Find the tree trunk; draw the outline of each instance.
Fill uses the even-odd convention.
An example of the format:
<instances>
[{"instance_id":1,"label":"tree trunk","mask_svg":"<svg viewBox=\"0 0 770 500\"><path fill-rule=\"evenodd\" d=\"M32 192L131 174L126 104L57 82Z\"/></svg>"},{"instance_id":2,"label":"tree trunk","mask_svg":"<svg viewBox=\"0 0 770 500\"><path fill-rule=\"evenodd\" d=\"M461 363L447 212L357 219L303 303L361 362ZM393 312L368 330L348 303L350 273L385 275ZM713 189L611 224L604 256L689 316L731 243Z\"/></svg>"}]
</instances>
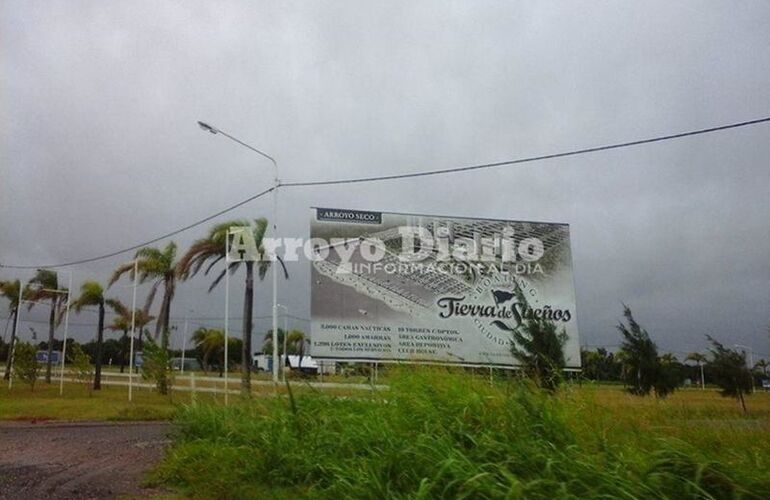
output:
<instances>
[{"instance_id":1,"label":"tree trunk","mask_svg":"<svg viewBox=\"0 0 770 500\"><path fill-rule=\"evenodd\" d=\"M739 389L738 392L739 399L744 413L745 415L747 412L747 410L743 393L743 391Z\"/></svg>"},{"instance_id":2,"label":"tree trunk","mask_svg":"<svg viewBox=\"0 0 770 500\"><path fill-rule=\"evenodd\" d=\"M101 379L102 357L103 334L105 310L103 300L99 305L99 312L98 323L97 338L95 358L95 372L93 390L101 390Z\"/></svg>"},{"instance_id":3,"label":"tree trunk","mask_svg":"<svg viewBox=\"0 0 770 500\"><path fill-rule=\"evenodd\" d=\"M702 362L699 362L699 364L701 375L701 389L704 390L705 390L705 383L704 368Z\"/></svg>"},{"instance_id":4,"label":"tree trunk","mask_svg":"<svg viewBox=\"0 0 770 500\"><path fill-rule=\"evenodd\" d=\"M167 370L170 366L166 365L163 370L163 371L159 373L158 382L158 390L159 394L164 395L169 394L169 379ZM164 353L168 353L169 335L169 331L167 327L162 333L161 345Z\"/></svg>"},{"instance_id":5,"label":"tree trunk","mask_svg":"<svg viewBox=\"0 0 770 500\"><path fill-rule=\"evenodd\" d=\"M174 278L167 276L164 282L164 293L161 310L160 317L157 324L161 327L160 334L160 347L164 352L168 352L169 342L169 337L170 307L174 292ZM159 379L159 392L164 395L168 393L168 379L165 370Z\"/></svg>"},{"instance_id":6,"label":"tree trunk","mask_svg":"<svg viewBox=\"0 0 770 500\"><path fill-rule=\"evenodd\" d=\"M49 316L49 330L48 343L46 367L45 382L50 385L51 382L52 363L51 356L52 358L55 324L55 316L57 305L57 297L55 296L51 300L51 310Z\"/></svg>"},{"instance_id":7,"label":"tree trunk","mask_svg":"<svg viewBox=\"0 0 770 500\"><path fill-rule=\"evenodd\" d=\"M120 374L124 373L125 362L126 354L125 349L128 330L124 329L120 344L120 350L121 354L120 359Z\"/></svg>"},{"instance_id":8,"label":"tree trunk","mask_svg":"<svg viewBox=\"0 0 770 500\"><path fill-rule=\"evenodd\" d=\"M7 362L4 377L5 380L9 380L10 376L12 361L13 361L12 357L16 339L17 333L16 329L17 325L16 319L18 312L18 305L13 311L12 315L13 323L12 336L11 334L10 342L8 347Z\"/></svg>"},{"instance_id":9,"label":"tree trunk","mask_svg":"<svg viewBox=\"0 0 770 500\"><path fill-rule=\"evenodd\" d=\"M298 370L301 375L302 372L302 368L301 364L304 356L304 339L300 339L299 353Z\"/></svg>"},{"instance_id":10,"label":"tree trunk","mask_svg":"<svg viewBox=\"0 0 770 500\"><path fill-rule=\"evenodd\" d=\"M143 352L143 338L144 330L143 326L138 329L138 333L137 342L134 349L134 357L133 364L135 372L138 373L140 368L135 364L137 352Z\"/></svg>"},{"instance_id":11,"label":"tree trunk","mask_svg":"<svg viewBox=\"0 0 770 500\"><path fill-rule=\"evenodd\" d=\"M643 394L641 380L641 367L637 367L637 390L640 395L642 395Z\"/></svg>"},{"instance_id":12,"label":"tree trunk","mask_svg":"<svg viewBox=\"0 0 770 500\"><path fill-rule=\"evenodd\" d=\"M164 332L168 333L170 320L170 307L174 294L174 289L175 285L172 279L167 279L164 283L164 294L160 313L156 325L156 342L158 338L160 334L160 343L163 349L168 349L168 335L161 335Z\"/></svg>"},{"instance_id":13,"label":"tree trunk","mask_svg":"<svg viewBox=\"0 0 770 500\"><path fill-rule=\"evenodd\" d=\"M246 279L244 297L244 311L242 341L241 395L248 397L251 395L251 343L253 322L252 318L253 314L253 297L254 289L253 266L253 261L246 261Z\"/></svg>"}]
</instances>

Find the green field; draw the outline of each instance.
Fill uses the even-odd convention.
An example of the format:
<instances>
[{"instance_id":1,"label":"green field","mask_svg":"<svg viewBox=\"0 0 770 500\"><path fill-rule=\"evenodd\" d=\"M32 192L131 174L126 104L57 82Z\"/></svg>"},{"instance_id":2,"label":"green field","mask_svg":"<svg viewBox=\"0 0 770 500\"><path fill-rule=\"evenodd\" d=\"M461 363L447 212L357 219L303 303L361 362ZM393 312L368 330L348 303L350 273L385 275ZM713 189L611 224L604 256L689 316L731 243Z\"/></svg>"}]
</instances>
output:
<instances>
[{"instance_id":1,"label":"green field","mask_svg":"<svg viewBox=\"0 0 770 500\"><path fill-rule=\"evenodd\" d=\"M34 392L22 386L0 388L0 419L135 420L174 418L179 427L178 440L152 475L151 481L195 498L273 498L277 497L354 498L770 498L770 393L758 393L748 397L749 414L743 415L736 400L721 397L716 390L685 389L664 400L629 396L620 386L567 385L555 396L547 396L516 380L498 380L491 386L489 378L441 369L411 369L393 372L380 381L390 385L390 390L321 392L295 381L293 393L264 391L247 403L233 395L225 408L221 395L198 394L193 405L190 393L178 392L168 399L148 389L135 390L133 404L126 400L127 388L107 386L90 397L81 385L67 384L64 397L58 396L58 387L40 383Z\"/></svg>"},{"instance_id":2,"label":"green field","mask_svg":"<svg viewBox=\"0 0 770 500\"><path fill-rule=\"evenodd\" d=\"M750 414L743 415L737 402L720 396L715 390L683 389L664 401L629 396L620 387L568 386L555 397L546 396L517 381L498 381L491 387L488 379L444 370L411 370L389 376L390 391L344 398L315 393L261 399L228 407L199 405L182 407L176 418L181 430L180 439L153 476L156 481L198 498L309 497L332 498L770 498L770 394L755 394L748 399Z\"/></svg>"},{"instance_id":3,"label":"green field","mask_svg":"<svg viewBox=\"0 0 770 500\"><path fill-rule=\"evenodd\" d=\"M128 391L126 387L105 386L99 391L95 391L91 397L82 385L69 383L65 385L64 395L60 397L58 382L48 385L40 381L32 392L28 387L16 383L10 391L5 383L0 387L0 420L24 420L28 421L59 420L73 421L82 420L165 420L173 418L176 408L171 399L160 396L155 392L146 389L134 390L132 404L127 399Z\"/></svg>"},{"instance_id":4,"label":"green field","mask_svg":"<svg viewBox=\"0 0 770 500\"><path fill-rule=\"evenodd\" d=\"M201 404L225 405L224 393L203 392L207 390L224 390L224 379L200 380L201 373L195 384L197 391L193 396L188 378L177 377L175 385L183 387L187 390L173 390L169 396L161 396L152 388L145 386L153 384L136 376L132 402L128 402L128 387L124 385L110 385L110 382L127 383L127 377L118 377L115 372L106 371L103 375L102 390L89 393L85 385L65 382L64 393L60 396L58 379L49 385L40 380L31 392L28 386L16 381L12 389L8 389L7 382L0 384L0 420L23 420L32 421L55 420L75 421L90 420L172 420L178 409L195 401ZM285 385L274 386L263 378L253 380L252 393L253 398L268 397L287 392ZM230 391L228 401L237 405L241 399L238 391L241 382L237 374L231 374L228 387ZM323 388L324 393L333 396L361 395L362 390L351 385L350 388ZM300 394L316 391L301 380L293 381L295 391Z\"/></svg>"}]
</instances>

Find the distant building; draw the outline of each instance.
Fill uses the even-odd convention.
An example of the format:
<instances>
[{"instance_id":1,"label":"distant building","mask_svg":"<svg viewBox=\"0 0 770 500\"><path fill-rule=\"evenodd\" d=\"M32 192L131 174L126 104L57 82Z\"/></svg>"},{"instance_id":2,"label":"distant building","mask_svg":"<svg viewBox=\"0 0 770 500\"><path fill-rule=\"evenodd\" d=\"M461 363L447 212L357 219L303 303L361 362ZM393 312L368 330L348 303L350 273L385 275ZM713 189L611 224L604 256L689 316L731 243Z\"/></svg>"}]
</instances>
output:
<instances>
[{"instance_id":1,"label":"distant building","mask_svg":"<svg viewBox=\"0 0 770 500\"><path fill-rule=\"evenodd\" d=\"M300 356L296 355L288 355L287 369L294 371L298 370L304 373L311 374L332 374L336 373L337 363L333 361L321 360L317 360L309 356L302 356L300 366ZM253 357L253 365L255 369L268 372L272 372L272 354L255 353Z\"/></svg>"},{"instance_id":2,"label":"distant building","mask_svg":"<svg viewBox=\"0 0 770 500\"><path fill-rule=\"evenodd\" d=\"M202 366L198 360L194 358L184 358L184 371L197 371L202 370ZM183 358L179 357L175 357L171 359L171 366L173 370L177 370L181 371Z\"/></svg>"}]
</instances>

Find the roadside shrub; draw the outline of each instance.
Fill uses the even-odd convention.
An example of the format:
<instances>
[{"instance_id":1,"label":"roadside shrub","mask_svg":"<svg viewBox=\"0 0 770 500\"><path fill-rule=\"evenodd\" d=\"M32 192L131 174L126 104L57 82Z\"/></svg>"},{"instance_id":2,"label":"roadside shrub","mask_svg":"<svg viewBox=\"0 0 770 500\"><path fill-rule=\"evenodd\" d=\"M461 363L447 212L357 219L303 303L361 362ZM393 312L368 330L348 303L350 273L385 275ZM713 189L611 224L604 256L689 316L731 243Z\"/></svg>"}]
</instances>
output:
<instances>
[{"instance_id":1,"label":"roadside shrub","mask_svg":"<svg viewBox=\"0 0 770 500\"><path fill-rule=\"evenodd\" d=\"M164 340L160 345L149 338L144 342L144 355L143 353L144 364L142 368L142 377L153 381L160 395L170 395L170 389L173 385L174 372L171 367L171 357L168 350L165 346L168 342L167 340L168 332L163 332Z\"/></svg>"},{"instance_id":2,"label":"roadside shrub","mask_svg":"<svg viewBox=\"0 0 770 500\"><path fill-rule=\"evenodd\" d=\"M155 479L177 487L187 494L201 498L288 497L381 499L385 498L635 498L738 497L746 492L726 472L704 460L684 443L664 443L650 456L611 446L590 450L579 442L569 423L571 408L565 398L552 397L524 381L492 385L487 380L457 371L412 368L391 373L389 390L362 397L334 397L317 393L254 400L228 407L195 405L183 407L176 416L180 438L157 471Z\"/></svg>"},{"instance_id":3,"label":"roadside shrub","mask_svg":"<svg viewBox=\"0 0 770 500\"><path fill-rule=\"evenodd\" d=\"M34 391L35 384L40 373L40 365L37 360L36 356L37 348L31 344L23 342L17 342L13 354L13 372L15 377L22 382L29 385L31 391Z\"/></svg>"},{"instance_id":4,"label":"roadside shrub","mask_svg":"<svg viewBox=\"0 0 770 500\"><path fill-rule=\"evenodd\" d=\"M71 376L79 383L83 385L90 396L93 394L93 386L92 382L94 377L94 368L91 362L90 357L79 344L73 343L69 348L67 354L68 360L70 364L70 368Z\"/></svg>"}]
</instances>

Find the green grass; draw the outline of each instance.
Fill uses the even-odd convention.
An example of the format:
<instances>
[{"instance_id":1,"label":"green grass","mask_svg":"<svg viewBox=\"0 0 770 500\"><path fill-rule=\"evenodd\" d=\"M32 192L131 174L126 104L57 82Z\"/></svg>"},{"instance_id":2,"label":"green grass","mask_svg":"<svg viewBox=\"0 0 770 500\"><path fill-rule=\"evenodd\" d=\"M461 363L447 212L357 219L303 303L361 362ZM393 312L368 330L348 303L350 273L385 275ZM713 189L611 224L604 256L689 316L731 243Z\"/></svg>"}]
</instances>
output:
<instances>
[{"instance_id":1,"label":"green grass","mask_svg":"<svg viewBox=\"0 0 770 500\"><path fill-rule=\"evenodd\" d=\"M103 374L103 383L101 391L93 391L91 396L82 384L66 383L63 396L59 395L58 379L49 385L40 380L36 384L33 392L28 386L15 381L13 389L9 390L6 382L0 383L0 420L172 420L178 405L192 402L193 394L189 391L172 391L171 397L159 395L155 390L134 386L132 403L127 400L128 386L117 386L106 384L110 380L116 380L109 371ZM276 392L285 394L286 386L259 385L255 384L251 387L253 397L274 396ZM194 397L203 404L223 404L225 395L197 391ZM325 388L323 392L335 396L360 395L363 391L359 389L337 388ZM198 388L223 388L223 379L215 381L196 381ZM300 394L314 392L304 380L296 380L295 391ZM231 374L229 390L238 390L241 384L236 374ZM237 403L241 396L230 393L229 400ZM177 380L178 385L190 387L188 382ZM147 384L148 382L137 377L137 382ZM122 382L126 382L127 378L117 378Z\"/></svg>"},{"instance_id":2,"label":"green grass","mask_svg":"<svg viewBox=\"0 0 770 500\"><path fill-rule=\"evenodd\" d=\"M90 396L82 385L74 384L65 384L64 394L60 397L58 383L48 385L39 380L33 392L26 386L16 384L10 391L5 385L0 386L0 420L57 420L72 421L95 420L170 420L175 412L175 406L170 399L159 395L146 389L134 389L133 402L127 402L127 387L104 386Z\"/></svg>"},{"instance_id":3,"label":"green grass","mask_svg":"<svg viewBox=\"0 0 770 500\"><path fill-rule=\"evenodd\" d=\"M176 417L181 437L155 472L154 480L196 498L214 498L448 498L769 498L770 490L770 397L762 393L749 398L750 416L744 417L735 401L721 398L713 391L683 390L664 402L627 396L618 388L568 387L555 397L545 396L519 382L498 382L492 387L486 379L440 369L409 369L389 376L390 391L341 398L314 392L256 400L226 407L199 404L181 407Z\"/></svg>"}]
</instances>

